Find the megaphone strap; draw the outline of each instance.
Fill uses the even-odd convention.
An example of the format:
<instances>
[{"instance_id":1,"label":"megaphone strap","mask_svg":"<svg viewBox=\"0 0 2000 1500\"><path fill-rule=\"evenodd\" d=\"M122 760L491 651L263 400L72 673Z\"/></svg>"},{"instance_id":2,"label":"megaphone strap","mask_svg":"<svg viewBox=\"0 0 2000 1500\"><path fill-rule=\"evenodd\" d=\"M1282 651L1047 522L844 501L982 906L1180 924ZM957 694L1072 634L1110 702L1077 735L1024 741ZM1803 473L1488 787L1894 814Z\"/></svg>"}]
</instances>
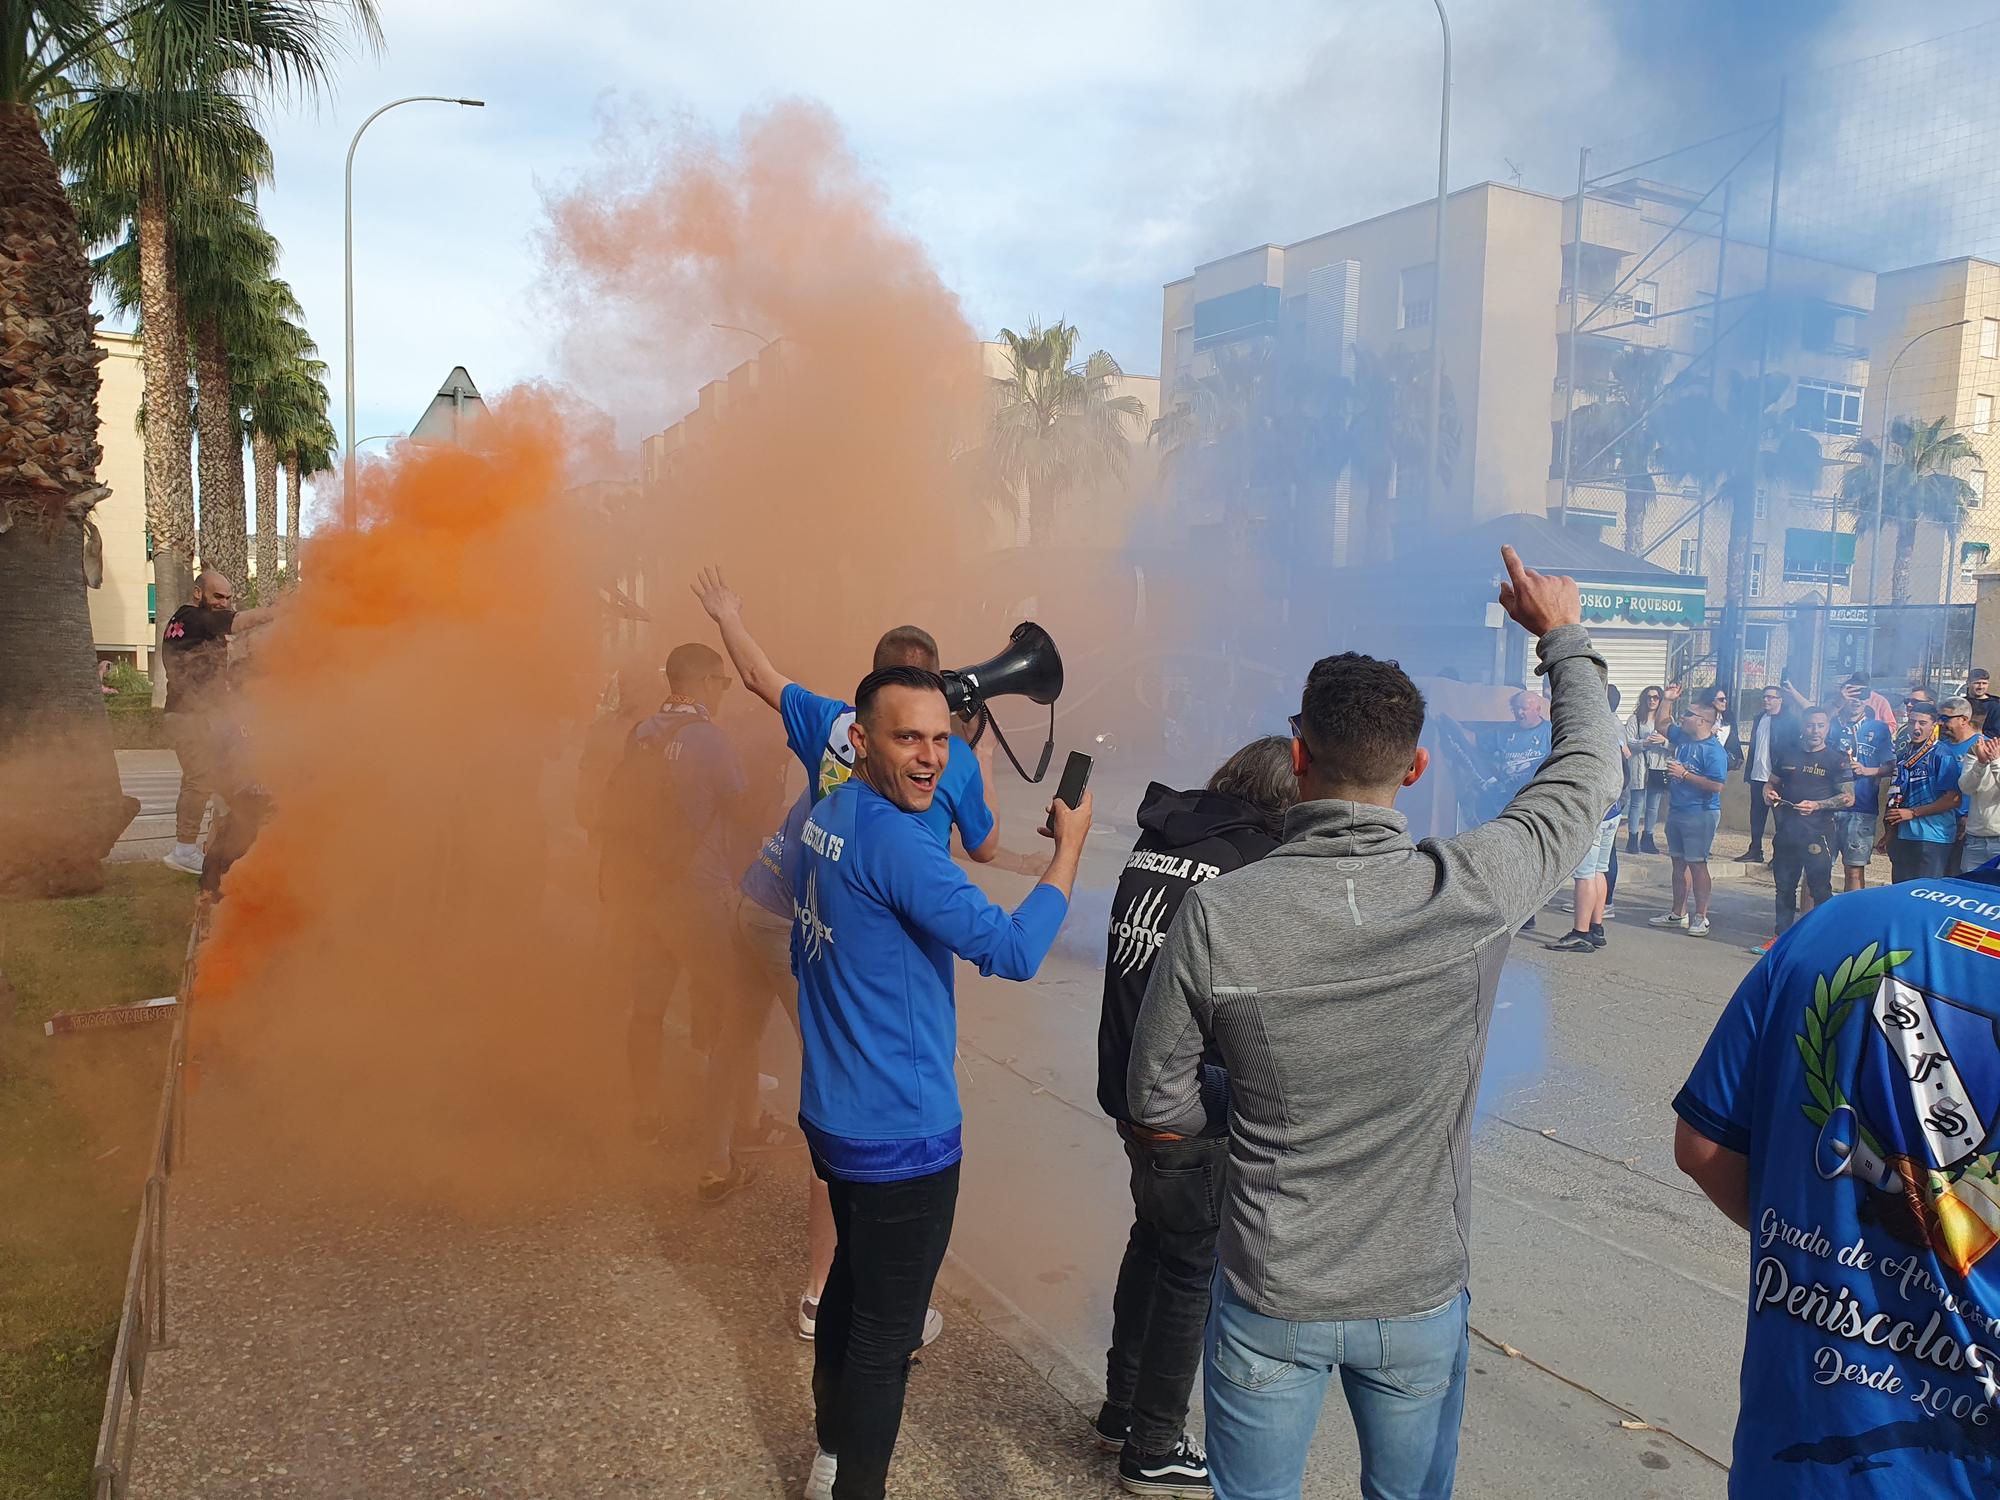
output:
<instances>
[{"instance_id":1,"label":"megaphone strap","mask_svg":"<svg viewBox=\"0 0 2000 1500\"><path fill-rule=\"evenodd\" d=\"M1051 702L1048 731L1036 770L1032 775L1026 771L988 707L982 704L979 713L979 725L968 742L975 745L987 727L991 728L997 741L1018 774L1029 784L1039 784L1045 777L1052 758L1055 709Z\"/></svg>"}]
</instances>

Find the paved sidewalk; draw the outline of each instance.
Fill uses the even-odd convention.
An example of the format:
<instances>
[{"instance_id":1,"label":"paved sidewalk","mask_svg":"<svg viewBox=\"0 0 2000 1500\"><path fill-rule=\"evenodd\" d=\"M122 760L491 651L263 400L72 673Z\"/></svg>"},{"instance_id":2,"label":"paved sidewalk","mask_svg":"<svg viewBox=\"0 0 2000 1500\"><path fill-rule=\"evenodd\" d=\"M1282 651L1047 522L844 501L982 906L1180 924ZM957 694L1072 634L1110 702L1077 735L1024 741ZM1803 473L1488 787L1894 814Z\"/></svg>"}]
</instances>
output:
<instances>
[{"instance_id":1,"label":"paved sidewalk","mask_svg":"<svg viewBox=\"0 0 2000 1500\"><path fill-rule=\"evenodd\" d=\"M134 1500L325 1500L470 1497L798 1496L813 1452L809 1348L791 1332L804 1246L803 1151L766 1157L767 1176L721 1207L695 1201L690 1165L632 1146L606 1175L626 1177L582 1206L481 1224L437 1213L336 1213L287 1194L281 1170L223 1146L243 1136L206 1088L191 1101L192 1157L172 1186L169 1291L175 1345L149 1361ZM1044 1497L1111 1493L1112 1465L1086 1442L1083 1419L958 1297L939 1291L946 1329L915 1369L891 1490L903 1496Z\"/></svg>"}]
</instances>

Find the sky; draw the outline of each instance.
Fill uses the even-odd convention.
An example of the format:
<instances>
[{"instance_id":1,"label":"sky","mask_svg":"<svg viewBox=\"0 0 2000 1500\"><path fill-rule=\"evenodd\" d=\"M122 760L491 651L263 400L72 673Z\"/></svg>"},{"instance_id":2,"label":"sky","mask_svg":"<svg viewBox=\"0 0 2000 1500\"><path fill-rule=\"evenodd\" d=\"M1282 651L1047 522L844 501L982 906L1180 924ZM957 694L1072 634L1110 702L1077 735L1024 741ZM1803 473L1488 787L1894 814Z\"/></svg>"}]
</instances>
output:
<instances>
[{"instance_id":1,"label":"sky","mask_svg":"<svg viewBox=\"0 0 2000 1500\"><path fill-rule=\"evenodd\" d=\"M972 7L863 0L765 0L756 6L664 5L652 0L381 0L385 50L348 59L331 100L269 111L277 174L261 201L341 402L342 161L353 126L380 102L419 92L484 98L485 109L414 103L378 119L361 144L355 174L357 437L407 431L453 365L465 365L485 392L556 371L554 314L537 292L544 198L584 176L611 121L687 121L727 134L744 113L796 95L825 103L981 333L1065 317L1136 373L1158 371L1160 287L1207 259L1265 241L1286 242L1432 195L1436 178L1439 23L1425 0L1157 0ZM1455 33L1451 184L1493 179L1560 194L1572 190L1578 145L1633 159L1764 110L1776 77L2000 19L2000 0L1672 0L1447 0ZM620 436L630 443L681 413L628 412ZM752 339L718 333L715 373L755 351Z\"/></svg>"}]
</instances>

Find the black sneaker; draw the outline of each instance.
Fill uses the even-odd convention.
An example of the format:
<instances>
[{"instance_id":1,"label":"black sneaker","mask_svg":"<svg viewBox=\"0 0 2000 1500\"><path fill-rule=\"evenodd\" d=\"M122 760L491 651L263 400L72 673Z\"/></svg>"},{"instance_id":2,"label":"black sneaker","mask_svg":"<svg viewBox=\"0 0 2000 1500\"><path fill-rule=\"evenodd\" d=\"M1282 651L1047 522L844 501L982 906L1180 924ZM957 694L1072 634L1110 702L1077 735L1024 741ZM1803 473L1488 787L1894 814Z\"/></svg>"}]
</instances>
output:
<instances>
[{"instance_id":1,"label":"black sneaker","mask_svg":"<svg viewBox=\"0 0 2000 1500\"><path fill-rule=\"evenodd\" d=\"M1590 941L1595 948L1602 949L1608 945L1608 939L1602 924L1593 924L1589 933Z\"/></svg>"},{"instance_id":2,"label":"black sneaker","mask_svg":"<svg viewBox=\"0 0 2000 1500\"><path fill-rule=\"evenodd\" d=\"M1533 933L1536 929L1536 919L1531 915L1521 926L1518 930L1518 933L1522 934Z\"/></svg>"},{"instance_id":3,"label":"black sneaker","mask_svg":"<svg viewBox=\"0 0 2000 1500\"><path fill-rule=\"evenodd\" d=\"M1090 1426L1101 1450L1111 1453L1122 1453L1131 1423L1131 1409L1127 1406L1113 1404L1107 1400L1101 1406L1099 1413Z\"/></svg>"},{"instance_id":4,"label":"black sneaker","mask_svg":"<svg viewBox=\"0 0 2000 1500\"><path fill-rule=\"evenodd\" d=\"M1142 1455L1127 1445L1119 1461L1119 1482L1127 1493L1145 1496L1185 1497L1189 1500L1210 1500L1214 1493L1203 1450L1184 1434L1172 1452L1164 1455Z\"/></svg>"},{"instance_id":5,"label":"black sneaker","mask_svg":"<svg viewBox=\"0 0 2000 1500\"><path fill-rule=\"evenodd\" d=\"M697 1195L701 1202L708 1205L719 1204L756 1181L761 1174L757 1165L747 1162L733 1162L727 1174L704 1172L697 1182Z\"/></svg>"},{"instance_id":6,"label":"black sneaker","mask_svg":"<svg viewBox=\"0 0 2000 1500\"><path fill-rule=\"evenodd\" d=\"M1657 855L1662 852L1651 832L1649 832L1642 836L1640 847L1641 853Z\"/></svg>"},{"instance_id":7,"label":"black sneaker","mask_svg":"<svg viewBox=\"0 0 2000 1500\"><path fill-rule=\"evenodd\" d=\"M1588 932L1573 930L1562 938L1547 945L1548 951L1571 953L1596 953L1598 945Z\"/></svg>"},{"instance_id":8,"label":"black sneaker","mask_svg":"<svg viewBox=\"0 0 2000 1500\"><path fill-rule=\"evenodd\" d=\"M1736 863L1745 864L1765 864L1766 860L1763 851L1755 846L1736 858Z\"/></svg>"}]
</instances>

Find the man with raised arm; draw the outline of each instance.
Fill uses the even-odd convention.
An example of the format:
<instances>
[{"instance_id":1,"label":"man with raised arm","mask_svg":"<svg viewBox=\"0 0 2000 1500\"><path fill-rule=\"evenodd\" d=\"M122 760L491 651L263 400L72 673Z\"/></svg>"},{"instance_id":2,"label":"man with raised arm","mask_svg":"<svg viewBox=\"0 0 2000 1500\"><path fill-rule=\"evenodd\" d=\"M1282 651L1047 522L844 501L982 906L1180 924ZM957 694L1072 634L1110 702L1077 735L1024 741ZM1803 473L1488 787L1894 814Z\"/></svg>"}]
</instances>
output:
<instances>
[{"instance_id":1,"label":"man with raised arm","mask_svg":"<svg viewBox=\"0 0 2000 1500\"><path fill-rule=\"evenodd\" d=\"M1229 1172L1204 1370L1210 1479L1223 1498L1297 1496L1323 1397L1338 1376L1360 1436L1362 1494L1427 1500L1451 1495L1467 1370L1471 1123L1497 982L1515 929L1577 868L1623 782L1618 727L1607 702L1605 665L1583 628L1577 583L1534 573L1507 547L1500 603L1534 637L1551 692L1552 750L1496 818L1453 839L1412 842L1395 798L1428 770L1422 695L1397 664L1346 652L1315 664L1291 728L1300 799L1286 817L1285 842L1259 862L1190 890L1166 939L1137 1022L1127 1083L1132 1122L1153 1130L1197 1134L1209 1121L1200 1083L1205 1048L1216 1049L1230 1081Z\"/></svg>"}]
</instances>

